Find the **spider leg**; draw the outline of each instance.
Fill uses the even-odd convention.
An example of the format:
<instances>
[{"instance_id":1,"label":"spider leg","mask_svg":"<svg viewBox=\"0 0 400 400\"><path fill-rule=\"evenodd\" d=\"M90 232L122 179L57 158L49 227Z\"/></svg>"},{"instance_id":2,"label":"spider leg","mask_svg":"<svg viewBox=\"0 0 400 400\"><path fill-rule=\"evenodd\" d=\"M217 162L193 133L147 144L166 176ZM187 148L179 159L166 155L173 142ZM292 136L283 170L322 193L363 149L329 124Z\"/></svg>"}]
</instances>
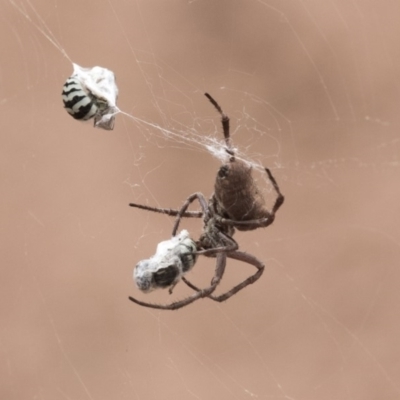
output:
<instances>
[{"instance_id":1,"label":"spider leg","mask_svg":"<svg viewBox=\"0 0 400 400\"><path fill-rule=\"evenodd\" d=\"M235 227L240 226L248 226L254 229L261 227L266 227L272 224L274 220L276 214L272 213L268 216L269 217L252 220L238 221L219 217L215 217L218 221L220 223L224 225L233 226Z\"/></svg>"},{"instance_id":2,"label":"spider leg","mask_svg":"<svg viewBox=\"0 0 400 400\"><path fill-rule=\"evenodd\" d=\"M222 302L228 299L235 294L250 284L252 284L260 278L263 273L265 267L263 263L251 254L239 251L234 252L226 254L228 258L231 258L248 263L256 267L257 269L256 273L255 273L239 284L235 286L227 292L217 296L211 294L207 296L211 299L218 302ZM201 290L194 285L185 278L183 277L182 279L186 284L188 286L194 290L199 291Z\"/></svg>"},{"instance_id":3,"label":"spider leg","mask_svg":"<svg viewBox=\"0 0 400 400\"><path fill-rule=\"evenodd\" d=\"M231 237L219 231L219 235L222 243L226 243L226 246L197 251L196 254L201 254L210 257L216 256L218 254L226 254L230 252L233 252L238 249L238 245L236 241ZM197 292L202 291L188 280L183 275L181 279L182 279L185 284Z\"/></svg>"},{"instance_id":4,"label":"spider leg","mask_svg":"<svg viewBox=\"0 0 400 400\"><path fill-rule=\"evenodd\" d=\"M255 273L239 284L233 287L232 289L225 293L217 296L208 296L215 301L222 302L228 299L235 294L249 285L254 283L260 278L264 271L265 267L263 263L254 256L248 253L239 251L235 251L227 254L227 257L235 259L253 265L257 270Z\"/></svg>"},{"instance_id":5,"label":"spider leg","mask_svg":"<svg viewBox=\"0 0 400 400\"><path fill-rule=\"evenodd\" d=\"M280 189L276 181L271 172L268 168L265 168L266 174L267 172L268 177L274 188L277 194L278 195L273 207L272 210L271 214L274 215L278 210L284 202L284 197L280 191Z\"/></svg>"},{"instance_id":6,"label":"spider leg","mask_svg":"<svg viewBox=\"0 0 400 400\"><path fill-rule=\"evenodd\" d=\"M211 95L207 93L205 93L205 95L213 105L220 114L221 115L221 119L225 141L229 151L233 154L232 149L232 145L230 141L230 129L229 124L230 120L228 116L222 111L222 109L215 99L213 99Z\"/></svg>"},{"instance_id":7,"label":"spider leg","mask_svg":"<svg viewBox=\"0 0 400 400\"><path fill-rule=\"evenodd\" d=\"M219 231L218 233L220 240L223 244L226 244L224 246L216 247L197 251L196 254L201 254L209 257L214 256L219 253L227 253L232 252L238 249L239 247L236 241L231 237L222 232Z\"/></svg>"},{"instance_id":8,"label":"spider leg","mask_svg":"<svg viewBox=\"0 0 400 400\"><path fill-rule=\"evenodd\" d=\"M133 203L129 203L129 206L149 211L165 214L171 216L176 216L179 214L180 210L171 209L165 208L160 208L144 205ZM187 217L200 218L204 215L202 211L187 211L180 217Z\"/></svg>"},{"instance_id":9,"label":"spider leg","mask_svg":"<svg viewBox=\"0 0 400 400\"><path fill-rule=\"evenodd\" d=\"M181 277L183 278L181 278L184 283L189 287L197 292L201 291L202 290L193 284L183 276Z\"/></svg>"},{"instance_id":10,"label":"spider leg","mask_svg":"<svg viewBox=\"0 0 400 400\"><path fill-rule=\"evenodd\" d=\"M182 217L185 217L188 212L186 211L190 204L197 199L199 202L202 210L201 215L202 216L206 215L208 211L208 205L206 200L203 194L199 192L196 192L189 196L181 208L176 215L177 217L175 221L174 226L172 232L172 236L175 236L179 226L180 221Z\"/></svg>"},{"instance_id":11,"label":"spider leg","mask_svg":"<svg viewBox=\"0 0 400 400\"><path fill-rule=\"evenodd\" d=\"M220 282L224 273L226 264L226 259L227 257L225 253L219 253L217 256L216 268L215 269L215 274L213 278L209 287L205 289L196 291L194 294L182 300L174 302L168 305L162 305L150 303L143 302L132 297L129 297L129 300L139 305L155 309L175 310L190 304L199 299L210 296L216 288Z\"/></svg>"}]
</instances>

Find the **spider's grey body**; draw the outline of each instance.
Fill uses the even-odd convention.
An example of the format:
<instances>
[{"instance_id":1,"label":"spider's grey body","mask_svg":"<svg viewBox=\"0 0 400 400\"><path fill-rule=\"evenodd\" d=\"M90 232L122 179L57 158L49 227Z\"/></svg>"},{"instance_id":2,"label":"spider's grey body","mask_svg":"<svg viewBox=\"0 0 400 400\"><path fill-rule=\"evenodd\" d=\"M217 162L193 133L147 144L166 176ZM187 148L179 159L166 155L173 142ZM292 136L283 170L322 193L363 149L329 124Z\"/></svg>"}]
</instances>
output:
<instances>
[{"instance_id":1,"label":"spider's grey body","mask_svg":"<svg viewBox=\"0 0 400 400\"><path fill-rule=\"evenodd\" d=\"M227 299L260 278L264 269L264 264L252 255L238 250L238 244L232 237L236 229L246 231L269 226L274 220L275 214L283 203L284 198L275 179L269 169L264 168L277 195L275 202L271 210L266 208L264 199L252 177L252 168L245 162L235 157L234 151L230 142L229 117L224 114L220 106L210 95L206 93L207 97L221 115L227 153L229 157L229 161L219 168L215 183L215 191L208 201L202 193L195 193L188 197L180 210L158 208L132 203L130 206L150 211L162 213L177 217L172 232L173 238L176 234L182 217L192 217L203 218L204 225L202 234L196 244L196 253L211 257L216 257L216 264L215 273L209 286L204 289L199 289L185 278L182 273L179 277L196 292L185 299L166 305L160 305L143 302L132 297L128 297L132 301L143 306L159 309L178 309L204 297L221 302ZM222 295L214 296L213 293L223 276L227 258L235 259L252 265L257 269L255 273ZM190 204L196 200L200 203L201 211L187 211ZM173 285L177 284L174 280Z\"/></svg>"}]
</instances>

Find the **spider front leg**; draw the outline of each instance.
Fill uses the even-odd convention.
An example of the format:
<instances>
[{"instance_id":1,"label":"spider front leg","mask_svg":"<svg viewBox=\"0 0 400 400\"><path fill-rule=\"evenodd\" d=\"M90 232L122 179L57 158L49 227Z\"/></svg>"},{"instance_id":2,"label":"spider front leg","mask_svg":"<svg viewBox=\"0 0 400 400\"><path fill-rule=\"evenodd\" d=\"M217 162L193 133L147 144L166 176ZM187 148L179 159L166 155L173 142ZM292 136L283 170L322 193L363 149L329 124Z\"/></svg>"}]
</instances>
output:
<instances>
[{"instance_id":1,"label":"spider front leg","mask_svg":"<svg viewBox=\"0 0 400 400\"><path fill-rule=\"evenodd\" d=\"M180 301L177 301L167 305L162 305L150 303L143 302L132 297L129 297L129 300L139 305L155 309L174 310L181 308L192 303L197 300L201 298L208 297L212 294L220 282L223 276L225 270L226 264L226 258L227 258L225 253L219 253L217 256L216 268L215 269L215 274L213 278L209 287L205 289L200 290L196 290L196 293Z\"/></svg>"},{"instance_id":2,"label":"spider front leg","mask_svg":"<svg viewBox=\"0 0 400 400\"><path fill-rule=\"evenodd\" d=\"M181 208L176 215L178 215L177 216L172 232L172 236L175 236L178 229L181 218L185 216L186 213L187 215L187 209L191 203L197 199L198 200L201 207L202 211L201 215L204 217L208 212L208 205L206 200L203 194L199 192L196 192L189 196Z\"/></svg>"},{"instance_id":3,"label":"spider front leg","mask_svg":"<svg viewBox=\"0 0 400 400\"><path fill-rule=\"evenodd\" d=\"M213 105L220 114L221 115L221 119L225 141L228 149L228 153L232 155L233 155L232 146L231 142L230 141L230 121L229 117L225 114L220 106L217 102L210 94L206 93L205 94L205 95Z\"/></svg>"},{"instance_id":4,"label":"spider front leg","mask_svg":"<svg viewBox=\"0 0 400 400\"><path fill-rule=\"evenodd\" d=\"M134 203L129 203L129 206L137 208L148 211L160 213L165 214L171 216L176 216L179 214L180 210L165 208L160 208ZM200 218L204 215L202 211L185 211L181 216L181 217L192 218Z\"/></svg>"}]
</instances>

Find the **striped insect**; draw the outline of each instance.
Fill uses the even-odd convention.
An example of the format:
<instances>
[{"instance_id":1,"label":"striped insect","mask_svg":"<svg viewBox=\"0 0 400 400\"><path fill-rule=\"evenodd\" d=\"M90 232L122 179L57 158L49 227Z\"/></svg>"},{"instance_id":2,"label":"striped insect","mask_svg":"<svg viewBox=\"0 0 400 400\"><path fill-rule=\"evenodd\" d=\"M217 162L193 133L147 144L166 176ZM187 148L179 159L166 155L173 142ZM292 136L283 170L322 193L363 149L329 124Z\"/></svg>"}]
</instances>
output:
<instances>
[{"instance_id":1,"label":"striped insect","mask_svg":"<svg viewBox=\"0 0 400 400\"><path fill-rule=\"evenodd\" d=\"M113 72L104 68L96 67L89 69L80 67L74 64L74 74L68 78L63 86L62 97L65 109L72 117L83 122L94 118L94 126L108 130L114 129L115 114L118 110L115 104L118 93Z\"/></svg>"}]
</instances>

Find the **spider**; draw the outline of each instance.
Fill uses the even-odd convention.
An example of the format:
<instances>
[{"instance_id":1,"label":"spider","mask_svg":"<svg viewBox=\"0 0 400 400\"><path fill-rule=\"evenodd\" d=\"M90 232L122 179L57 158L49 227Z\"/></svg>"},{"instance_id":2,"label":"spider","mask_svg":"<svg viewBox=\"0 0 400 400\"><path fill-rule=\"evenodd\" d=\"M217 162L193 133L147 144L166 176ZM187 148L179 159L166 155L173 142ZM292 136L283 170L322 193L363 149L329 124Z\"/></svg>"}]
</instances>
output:
<instances>
[{"instance_id":1,"label":"spider","mask_svg":"<svg viewBox=\"0 0 400 400\"><path fill-rule=\"evenodd\" d=\"M173 310L186 306L201 298L207 297L218 302L225 301L238 292L259 279L264 270L264 264L254 256L248 253L238 250L238 244L233 238L235 230L246 231L268 226L272 224L275 218L275 214L284 202L284 198L276 181L269 169L265 168L268 177L277 195L276 199L271 210L266 207L264 198L252 177L252 167L242 160L236 158L230 139L229 117L224 113L219 104L207 92L205 95L220 114L222 123L228 161L219 168L216 179L213 193L208 202L202 193L196 192L188 197L180 210L154 207L132 203L128 205L148 211L161 213L176 217L172 232L172 241L176 237L181 218L203 218L203 231L198 241L194 242L186 231L182 231L178 236L185 232L183 240L191 240L195 245L196 253L188 268L181 270L184 263L178 260L188 254L187 246L182 247L182 240L165 247L164 251L158 252L149 260L141 261L136 267L141 266L143 273L143 266L152 265L151 273L146 277L153 283L148 283L152 289L171 286L169 293L180 279L196 293L182 300L165 305L148 303L129 297L131 301L142 306L158 309ZM228 291L215 297L213 293L223 277L227 258L233 259L247 263L255 267L257 271L252 275ZM199 254L216 258L216 265L214 275L209 286L204 289L198 288L185 278L184 274L192 268ZM201 211L187 211L188 207L196 200L200 203ZM169 273L168 280L162 279L162 285L157 283L158 274L164 277Z\"/></svg>"}]
</instances>

